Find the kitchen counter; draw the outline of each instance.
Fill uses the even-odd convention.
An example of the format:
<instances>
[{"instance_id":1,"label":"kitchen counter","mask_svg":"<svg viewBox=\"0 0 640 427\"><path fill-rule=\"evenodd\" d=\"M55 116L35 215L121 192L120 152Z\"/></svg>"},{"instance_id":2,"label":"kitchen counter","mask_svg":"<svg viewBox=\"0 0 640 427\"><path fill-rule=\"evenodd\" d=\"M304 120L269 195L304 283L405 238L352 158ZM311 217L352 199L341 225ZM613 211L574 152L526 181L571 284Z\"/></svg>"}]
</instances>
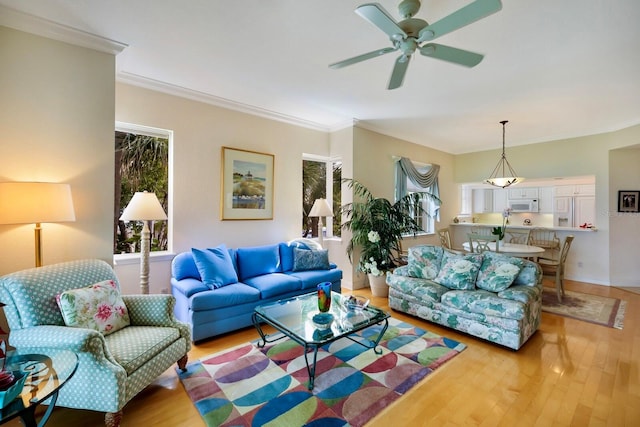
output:
<instances>
[{"instance_id":1,"label":"kitchen counter","mask_svg":"<svg viewBox=\"0 0 640 427\"><path fill-rule=\"evenodd\" d=\"M506 228L519 229L532 229L536 228L541 229L545 229L557 231L582 232L593 232L597 231L597 228L591 228L569 227L556 227L540 226L532 225L528 226L522 225L514 225L508 224ZM465 226L474 227L478 226L487 227L501 227L502 223L498 224L482 223L469 223L462 222L458 223L451 223L450 226Z\"/></svg>"}]
</instances>

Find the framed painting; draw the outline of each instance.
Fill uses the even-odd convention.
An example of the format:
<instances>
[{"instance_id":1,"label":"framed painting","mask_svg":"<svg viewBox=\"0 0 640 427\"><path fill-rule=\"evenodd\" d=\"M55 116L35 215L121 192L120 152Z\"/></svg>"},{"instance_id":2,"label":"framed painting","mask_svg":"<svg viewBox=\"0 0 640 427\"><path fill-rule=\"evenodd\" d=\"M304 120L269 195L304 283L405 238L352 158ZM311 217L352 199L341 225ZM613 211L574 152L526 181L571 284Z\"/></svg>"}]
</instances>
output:
<instances>
[{"instance_id":1,"label":"framed painting","mask_svg":"<svg viewBox=\"0 0 640 427\"><path fill-rule=\"evenodd\" d=\"M640 200L640 191L630 191L622 190L618 192L618 212L640 212L639 206Z\"/></svg>"},{"instance_id":2,"label":"framed painting","mask_svg":"<svg viewBox=\"0 0 640 427\"><path fill-rule=\"evenodd\" d=\"M221 220L273 220L274 163L274 155L226 147L222 147L221 190Z\"/></svg>"}]
</instances>

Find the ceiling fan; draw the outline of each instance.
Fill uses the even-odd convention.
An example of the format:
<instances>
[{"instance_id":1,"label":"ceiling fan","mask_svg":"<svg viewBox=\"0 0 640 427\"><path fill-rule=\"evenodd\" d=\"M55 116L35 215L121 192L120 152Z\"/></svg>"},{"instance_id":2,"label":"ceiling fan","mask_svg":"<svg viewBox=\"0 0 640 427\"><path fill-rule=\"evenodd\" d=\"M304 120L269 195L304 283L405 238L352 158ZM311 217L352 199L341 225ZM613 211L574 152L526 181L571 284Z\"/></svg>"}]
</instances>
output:
<instances>
[{"instance_id":1,"label":"ceiling fan","mask_svg":"<svg viewBox=\"0 0 640 427\"><path fill-rule=\"evenodd\" d=\"M483 55L476 53L430 42L435 39L465 26L501 10L502 5L500 0L477 0L430 25L422 19L413 18L420 8L420 0L402 0L398 6L399 12L404 20L397 22L379 3L367 3L356 8L355 12L387 34L393 46L379 49L338 62L328 65L333 69L337 69L399 50L401 54L397 59L387 89L396 89L402 85L412 55L417 50L423 55L469 67L473 67L482 61Z\"/></svg>"}]
</instances>

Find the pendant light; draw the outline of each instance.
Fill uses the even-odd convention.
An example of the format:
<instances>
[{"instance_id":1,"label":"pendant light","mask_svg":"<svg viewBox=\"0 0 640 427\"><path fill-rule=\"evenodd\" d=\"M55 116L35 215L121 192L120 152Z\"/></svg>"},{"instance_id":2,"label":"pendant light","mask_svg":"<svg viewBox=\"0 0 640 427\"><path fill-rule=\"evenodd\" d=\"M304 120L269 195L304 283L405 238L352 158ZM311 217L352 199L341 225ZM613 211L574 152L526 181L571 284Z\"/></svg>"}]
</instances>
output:
<instances>
[{"instance_id":1,"label":"pendant light","mask_svg":"<svg viewBox=\"0 0 640 427\"><path fill-rule=\"evenodd\" d=\"M502 149L502 153L501 157L489 178L487 178L484 182L496 187L505 188L524 181L524 178L518 177L506 158L505 151L505 125L509 121L505 120L500 122L503 128Z\"/></svg>"}]
</instances>

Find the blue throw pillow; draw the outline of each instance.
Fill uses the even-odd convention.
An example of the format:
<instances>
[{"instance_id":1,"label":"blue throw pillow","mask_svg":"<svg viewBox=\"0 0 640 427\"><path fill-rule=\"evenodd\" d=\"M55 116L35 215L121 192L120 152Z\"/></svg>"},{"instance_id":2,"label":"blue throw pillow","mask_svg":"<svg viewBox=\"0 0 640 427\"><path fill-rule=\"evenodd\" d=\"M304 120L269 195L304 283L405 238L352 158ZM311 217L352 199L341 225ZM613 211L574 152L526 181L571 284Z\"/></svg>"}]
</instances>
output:
<instances>
[{"instance_id":1,"label":"blue throw pillow","mask_svg":"<svg viewBox=\"0 0 640 427\"><path fill-rule=\"evenodd\" d=\"M233 265L231 258L227 249L223 244L217 247L203 250L192 248L192 254L200 275L204 284L212 289L214 289L238 282L238 277Z\"/></svg>"},{"instance_id":2,"label":"blue throw pillow","mask_svg":"<svg viewBox=\"0 0 640 427\"><path fill-rule=\"evenodd\" d=\"M305 250L294 247L293 252L294 256L293 271L318 270L326 270L330 269L330 266L328 258L328 250Z\"/></svg>"}]
</instances>

